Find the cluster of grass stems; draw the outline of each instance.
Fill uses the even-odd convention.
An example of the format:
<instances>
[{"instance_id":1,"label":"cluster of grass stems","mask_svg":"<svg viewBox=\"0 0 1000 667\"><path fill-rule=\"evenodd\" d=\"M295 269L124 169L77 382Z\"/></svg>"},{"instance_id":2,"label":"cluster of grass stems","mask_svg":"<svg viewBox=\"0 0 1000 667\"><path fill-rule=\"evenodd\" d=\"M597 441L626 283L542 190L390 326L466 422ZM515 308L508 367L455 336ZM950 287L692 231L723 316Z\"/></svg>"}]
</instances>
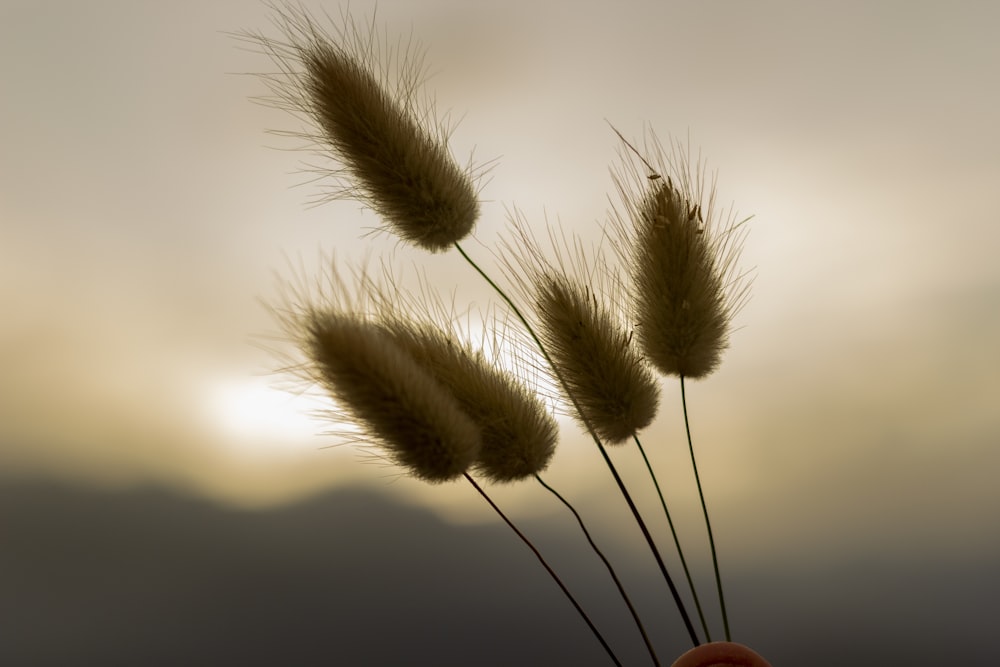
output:
<instances>
[{"instance_id":1,"label":"cluster of grass stems","mask_svg":"<svg viewBox=\"0 0 1000 667\"><path fill-rule=\"evenodd\" d=\"M497 246L503 280L490 276L463 246L480 216L479 186L481 171L457 164L448 146L449 128L419 88L424 71L420 52L409 42L390 46L370 22L359 26L345 13L325 27L301 7L271 6L280 38L245 32L239 36L270 57L278 70L261 76L271 92L263 101L296 114L308 128L293 133L334 166L318 168L333 186L332 197L355 199L375 211L398 239L433 253L456 251L499 298L492 345L477 345L425 283L420 293L405 293L389 274L354 273L355 296L335 267L316 290L300 285L272 310L303 356L284 370L329 393L333 423L351 423L357 430L352 437L419 479L436 484L462 478L476 490L536 556L615 664L622 664L596 625L536 547L490 497L483 485L533 480L569 510L612 578L655 665L661 665L652 641L618 575L572 504L543 478L559 438L553 404L569 412L592 441L654 557L693 646L713 639L662 490L638 434L654 421L659 407L659 375L677 377L690 457L703 512L725 640L732 639L715 544L694 453L687 408L686 380L704 378L718 368L733 318L745 299L749 282L736 268L746 222L714 208L714 190L704 179L704 166L676 143L666 150L650 132L640 149L617 132L620 160L611 173L618 196L605 231L618 257L586 252L582 243L548 228L552 253L546 253L519 211L509 212L511 234ZM639 450L660 501L697 618L693 618L608 448L632 443ZM521 362L512 368L500 364L495 351L506 345Z\"/></svg>"}]
</instances>

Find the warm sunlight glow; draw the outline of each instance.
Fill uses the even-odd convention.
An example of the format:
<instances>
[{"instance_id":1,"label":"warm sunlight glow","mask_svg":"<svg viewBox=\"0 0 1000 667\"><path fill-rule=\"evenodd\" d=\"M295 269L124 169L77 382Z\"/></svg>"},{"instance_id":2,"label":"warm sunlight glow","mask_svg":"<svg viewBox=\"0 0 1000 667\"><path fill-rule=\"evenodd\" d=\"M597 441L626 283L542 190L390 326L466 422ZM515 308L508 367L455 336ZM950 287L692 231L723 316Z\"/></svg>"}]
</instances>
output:
<instances>
[{"instance_id":1,"label":"warm sunlight glow","mask_svg":"<svg viewBox=\"0 0 1000 667\"><path fill-rule=\"evenodd\" d=\"M316 445L314 438L324 429L324 424L311 414L322 406L315 397L307 395L296 395L271 386L266 379L253 378L220 384L213 387L209 399L210 417L224 435L227 441L240 444L240 453L255 455L270 453L278 454L301 450L301 444L310 441L309 447L314 449Z\"/></svg>"}]
</instances>

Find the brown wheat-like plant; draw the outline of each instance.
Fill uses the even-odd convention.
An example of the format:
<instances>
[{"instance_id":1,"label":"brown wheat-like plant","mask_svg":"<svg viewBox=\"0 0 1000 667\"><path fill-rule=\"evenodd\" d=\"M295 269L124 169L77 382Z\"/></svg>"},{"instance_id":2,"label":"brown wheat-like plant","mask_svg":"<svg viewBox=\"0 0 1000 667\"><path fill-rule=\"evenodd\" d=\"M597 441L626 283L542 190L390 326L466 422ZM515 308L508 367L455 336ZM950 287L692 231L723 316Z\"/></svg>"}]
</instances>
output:
<instances>
[{"instance_id":1,"label":"brown wheat-like plant","mask_svg":"<svg viewBox=\"0 0 1000 667\"><path fill-rule=\"evenodd\" d=\"M390 458L407 469L416 477L433 482L449 481L463 475L478 457L482 441L481 430L473 418L464 411L452 392L380 327L359 317L328 311L315 313L303 326L304 338L302 342L315 369L317 377L334 398L346 407L357 423L364 425L370 435L390 453Z\"/></svg>"},{"instance_id":2,"label":"brown wheat-like plant","mask_svg":"<svg viewBox=\"0 0 1000 667\"><path fill-rule=\"evenodd\" d=\"M293 133L306 140L313 151L331 159L336 166L316 169L323 176L333 176L333 196L358 200L375 210L398 237L434 253L444 250L470 234L480 213L474 169L458 165L448 148L448 122L436 119L433 103L420 98L418 85L424 75L421 50L411 45L392 47L381 44L374 29L362 29L345 14L340 26L331 33L324 30L303 8L275 7L275 23L284 37L278 40L258 33L244 33L241 37L269 56L279 72L263 76L273 95L260 101L292 112L305 121L308 129Z\"/></svg>"},{"instance_id":3,"label":"brown wheat-like plant","mask_svg":"<svg viewBox=\"0 0 1000 667\"><path fill-rule=\"evenodd\" d=\"M738 220L732 210L721 214L716 206L714 184L708 185L703 164L693 164L689 153L674 143L669 154L655 135L648 136L646 152L640 153L622 139L634 156L624 151L622 162L612 173L624 211L614 211L611 225L617 239L616 247L631 270L631 298L638 339L645 354L661 373L692 379L704 378L718 368L722 354L728 346L732 319L746 301L749 287L748 275L737 271L747 219Z\"/></svg>"},{"instance_id":4,"label":"brown wheat-like plant","mask_svg":"<svg viewBox=\"0 0 1000 667\"><path fill-rule=\"evenodd\" d=\"M519 379L491 364L483 352L471 349L450 338L440 329L429 324L389 318L382 323L396 344L407 350L418 363L426 368L444 385L449 388L463 409L474 419L481 429L482 445L474 466L486 479L495 482L510 482L525 479L543 471L554 454L558 432L555 421L542 402Z\"/></svg>"},{"instance_id":5,"label":"brown wheat-like plant","mask_svg":"<svg viewBox=\"0 0 1000 667\"><path fill-rule=\"evenodd\" d=\"M589 256L579 239L569 240L550 230L550 252L546 253L528 227L523 215L515 211L511 217L513 237L504 244L506 269L522 299L530 305L541 341L563 382L561 388L565 402L579 408L570 412L585 429L591 429L607 444L621 444L650 424L656 416L659 399L659 389L646 361L634 345L632 333L621 305L621 282L598 250Z\"/></svg>"},{"instance_id":6,"label":"brown wheat-like plant","mask_svg":"<svg viewBox=\"0 0 1000 667\"><path fill-rule=\"evenodd\" d=\"M616 665L621 663L599 630L535 546L497 506L473 476L501 484L533 477L573 513L590 545L605 564L633 618L654 664L660 664L652 643L619 578L573 506L539 476L552 461L558 435L546 386L555 388L567 410L594 441L655 558L694 646L701 643L650 530L604 445L634 440L655 484L708 642L712 639L665 500L638 434L656 418L660 390L651 368L679 378L687 439L710 544L726 638L730 633L714 539L694 455L684 380L704 378L717 369L729 340L733 316L746 300L750 281L736 269L745 232L744 222L715 210L714 186L706 192L703 167L675 144L669 155L652 134L641 152L622 136L622 161L612 174L622 204L612 212L612 243L626 271L614 269L601 253L588 257L577 241L559 248L550 229L556 259L548 260L518 214L513 215L514 240L503 244L500 260L514 288L504 290L461 246L481 214L475 171L457 165L448 146L448 129L418 92L423 70L420 52L409 47L385 48L373 27L360 28L343 13L341 26L328 33L302 8L273 6L281 40L247 32L241 36L271 58L280 71L262 76L273 94L264 100L305 120L309 129L292 133L335 164L319 171L334 178L333 196L357 199L375 211L401 240L435 253L454 247L497 294L523 332L501 329L498 336L538 346L532 372L547 376L539 382L505 368L456 332L432 295L408 296L392 278L380 284L365 273L355 274L360 296L352 303L335 268L321 290L294 289L287 303L273 310L304 358L287 367L300 378L324 389L336 405L330 414L358 425L364 439L417 478L436 483L464 477L535 554Z\"/></svg>"}]
</instances>

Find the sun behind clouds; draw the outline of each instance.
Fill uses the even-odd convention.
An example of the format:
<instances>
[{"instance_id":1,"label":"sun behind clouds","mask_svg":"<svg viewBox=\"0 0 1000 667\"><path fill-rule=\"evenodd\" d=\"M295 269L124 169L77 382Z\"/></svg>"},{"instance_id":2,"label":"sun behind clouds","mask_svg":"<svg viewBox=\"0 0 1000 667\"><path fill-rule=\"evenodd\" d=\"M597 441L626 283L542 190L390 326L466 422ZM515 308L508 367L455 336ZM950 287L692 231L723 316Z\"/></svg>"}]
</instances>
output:
<instances>
[{"instance_id":1,"label":"sun behind clouds","mask_svg":"<svg viewBox=\"0 0 1000 667\"><path fill-rule=\"evenodd\" d=\"M330 423L325 423L313 414L324 406L317 398L308 394L295 394L273 386L273 381L263 377L224 380L213 385L209 389L206 402L208 417L231 452L241 457L258 458L262 456L277 457L301 454L304 449L313 450L324 445L317 436L330 428Z\"/></svg>"}]
</instances>

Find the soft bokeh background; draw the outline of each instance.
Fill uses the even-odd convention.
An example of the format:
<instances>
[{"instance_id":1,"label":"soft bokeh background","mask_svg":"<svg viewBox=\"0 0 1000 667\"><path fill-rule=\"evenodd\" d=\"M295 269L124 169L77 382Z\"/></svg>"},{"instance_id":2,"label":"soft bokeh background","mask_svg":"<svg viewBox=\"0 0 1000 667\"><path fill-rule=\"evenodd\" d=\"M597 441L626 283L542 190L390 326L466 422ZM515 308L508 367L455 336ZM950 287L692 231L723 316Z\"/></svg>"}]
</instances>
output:
<instances>
[{"instance_id":1,"label":"soft bokeh background","mask_svg":"<svg viewBox=\"0 0 1000 667\"><path fill-rule=\"evenodd\" d=\"M269 62L225 33L247 29L275 35L267 6L254 2L4 1L0 16L0 663L50 664L603 664L604 657L530 556L467 486L429 487L358 459L305 415L313 404L275 389L273 356L254 342L275 329L261 302L275 299L277 276L316 274L323 252L348 263L387 256L415 276L418 267L458 302L487 306L492 296L455 256L417 253L371 231L379 220L350 201L305 208L319 194L291 141L264 131L299 129L294 117L247 101L266 90L250 73L269 70ZM999 6L988 2L494 2L382 0L376 18L390 36L414 36L427 45L437 105L462 118L451 143L459 159L497 160L483 189L483 219L468 247L488 267L511 204L541 227L547 217L592 240L606 214L616 142L604 119L636 138L647 127L691 143L719 173L719 198L755 218L743 257L757 278L721 370L689 391L697 446L729 592L734 634L781 664L961 664L1000 651L992 626L1000 587L1000 485L1000 274L996 195L1000 172ZM628 570L666 657L685 648L680 625L592 447L569 425L548 479L578 503ZM642 664L641 645L566 517L547 495L531 486L495 489L495 495L554 556L631 664ZM661 417L645 436L693 559L706 564L674 383L666 382ZM652 517L656 509L632 450L614 453ZM307 2L307 8L340 16L337 3ZM353 2L355 16L370 16L374 3ZM698 566L710 602L708 570Z\"/></svg>"}]
</instances>

